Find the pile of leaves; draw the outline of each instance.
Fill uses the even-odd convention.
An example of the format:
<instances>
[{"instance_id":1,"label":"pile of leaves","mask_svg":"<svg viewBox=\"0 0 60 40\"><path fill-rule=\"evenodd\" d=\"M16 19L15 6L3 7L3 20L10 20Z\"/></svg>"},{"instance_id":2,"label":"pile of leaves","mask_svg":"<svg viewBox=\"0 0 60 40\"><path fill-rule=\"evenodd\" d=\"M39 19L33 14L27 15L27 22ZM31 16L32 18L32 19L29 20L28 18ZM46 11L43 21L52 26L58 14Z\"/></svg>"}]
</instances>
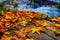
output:
<instances>
[{"instance_id":1,"label":"pile of leaves","mask_svg":"<svg viewBox=\"0 0 60 40\"><path fill-rule=\"evenodd\" d=\"M44 29L47 29L50 30L58 34L60 34L60 30L56 30L56 28L54 28L59 26L60 29L60 26L58 24L57 25L55 24L55 26L54 27L50 26L50 24L49 25L47 21L52 22L54 25L55 19L53 18L52 20L48 15L42 13L39 13L39 12L34 12L34 11L17 11L17 10L14 10L14 11L5 11L3 12L4 15L0 15L0 32L4 34L0 35L0 40L35 40L34 39L27 36L28 33L34 34L34 33L37 33L39 35L41 34L41 31L44 31ZM60 20L59 18L58 20ZM60 18L60 17L59 17ZM57 20L56 20L57 21ZM57 25L58 25L58 26Z\"/></svg>"}]
</instances>

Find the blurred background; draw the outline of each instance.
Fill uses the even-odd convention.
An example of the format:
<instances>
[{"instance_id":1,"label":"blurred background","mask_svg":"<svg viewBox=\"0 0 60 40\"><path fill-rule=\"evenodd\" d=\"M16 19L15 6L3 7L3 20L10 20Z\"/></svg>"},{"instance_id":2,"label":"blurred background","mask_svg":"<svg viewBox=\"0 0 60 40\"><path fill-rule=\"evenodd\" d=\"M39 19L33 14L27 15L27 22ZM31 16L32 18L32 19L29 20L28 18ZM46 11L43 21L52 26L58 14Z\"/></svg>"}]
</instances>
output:
<instances>
[{"instance_id":1,"label":"blurred background","mask_svg":"<svg viewBox=\"0 0 60 40\"><path fill-rule=\"evenodd\" d=\"M6 10L30 10L38 12L43 12L41 13L47 14L51 17L56 17L60 15L60 0L0 0L0 12Z\"/></svg>"}]
</instances>

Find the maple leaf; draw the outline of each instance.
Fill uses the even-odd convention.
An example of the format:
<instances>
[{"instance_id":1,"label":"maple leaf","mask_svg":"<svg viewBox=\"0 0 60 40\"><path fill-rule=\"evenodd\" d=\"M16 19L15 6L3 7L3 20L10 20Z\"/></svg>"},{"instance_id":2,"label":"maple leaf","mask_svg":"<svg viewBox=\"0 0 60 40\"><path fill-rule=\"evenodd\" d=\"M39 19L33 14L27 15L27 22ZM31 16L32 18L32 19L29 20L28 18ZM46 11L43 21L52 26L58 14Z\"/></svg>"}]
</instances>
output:
<instances>
[{"instance_id":1,"label":"maple leaf","mask_svg":"<svg viewBox=\"0 0 60 40\"><path fill-rule=\"evenodd\" d=\"M60 31L57 31L56 34L60 34Z\"/></svg>"},{"instance_id":2,"label":"maple leaf","mask_svg":"<svg viewBox=\"0 0 60 40\"><path fill-rule=\"evenodd\" d=\"M55 24L56 27L60 28L60 24Z\"/></svg>"},{"instance_id":3,"label":"maple leaf","mask_svg":"<svg viewBox=\"0 0 60 40\"><path fill-rule=\"evenodd\" d=\"M35 40L33 38L29 39L30 38L26 38L26 40Z\"/></svg>"},{"instance_id":4,"label":"maple leaf","mask_svg":"<svg viewBox=\"0 0 60 40\"><path fill-rule=\"evenodd\" d=\"M43 22L42 25L43 26L47 26L49 24L47 22Z\"/></svg>"},{"instance_id":5,"label":"maple leaf","mask_svg":"<svg viewBox=\"0 0 60 40\"><path fill-rule=\"evenodd\" d=\"M54 34L60 34L60 31L55 28L52 28L52 31L56 33Z\"/></svg>"},{"instance_id":6,"label":"maple leaf","mask_svg":"<svg viewBox=\"0 0 60 40\"><path fill-rule=\"evenodd\" d=\"M57 28L55 28L50 29L54 32L58 31L55 29Z\"/></svg>"},{"instance_id":7,"label":"maple leaf","mask_svg":"<svg viewBox=\"0 0 60 40\"><path fill-rule=\"evenodd\" d=\"M22 26L26 26L27 22L26 21L22 21L21 24Z\"/></svg>"},{"instance_id":8,"label":"maple leaf","mask_svg":"<svg viewBox=\"0 0 60 40\"><path fill-rule=\"evenodd\" d=\"M60 17L57 17L58 20L60 20Z\"/></svg>"},{"instance_id":9,"label":"maple leaf","mask_svg":"<svg viewBox=\"0 0 60 40\"><path fill-rule=\"evenodd\" d=\"M12 38L12 36L8 37L9 36L4 35L4 38L3 36L1 40L11 40Z\"/></svg>"},{"instance_id":10,"label":"maple leaf","mask_svg":"<svg viewBox=\"0 0 60 40\"><path fill-rule=\"evenodd\" d=\"M10 34L10 32L6 32L3 34Z\"/></svg>"},{"instance_id":11,"label":"maple leaf","mask_svg":"<svg viewBox=\"0 0 60 40\"><path fill-rule=\"evenodd\" d=\"M36 33L40 35L40 31L42 30L42 27L37 27L39 28L32 28L32 34L35 33Z\"/></svg>"}]
</instances>

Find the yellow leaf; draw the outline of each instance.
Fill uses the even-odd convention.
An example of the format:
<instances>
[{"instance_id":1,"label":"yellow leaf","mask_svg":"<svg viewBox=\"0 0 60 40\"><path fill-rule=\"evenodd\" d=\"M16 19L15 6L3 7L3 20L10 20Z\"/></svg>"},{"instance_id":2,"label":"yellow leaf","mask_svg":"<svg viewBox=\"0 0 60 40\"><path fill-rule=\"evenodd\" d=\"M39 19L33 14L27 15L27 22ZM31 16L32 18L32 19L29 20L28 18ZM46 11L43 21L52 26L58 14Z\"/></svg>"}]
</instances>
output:
<instances>
[{"instance_id":1,"label":"yellow leaf","mask_svg":"<svg viewBox=\"0 0 60 40\"><path fill-rule=\"evenodd\" d=\"M22 21L21 24L22 26L26 26L27 22L26 21Z\"/></svg>"},{"instance_id":2,"label":"yellow leaf","mask_svg":"<svg viewBox=\"0 0 60 40\"><path fill-rule=\"evenodd\" d=\"M52 31L54 32L58 31L54 28L52 28Z\"/></svg>"},{"instance_id":3,"label":"yellow leaf","mask_svg":"<svg viewBox=\"0 0 60 40\"><path fill-rule=\"evenodd\" d=\"M60 20L60 17L58 17L58 20Z\"/></svg>"},{"instance_id":4,"label":"yellow leaf","mask_svg":"<svg viewBox=\"0 0 60 40\"><path fill-rule=\"evenodd\" d=\"M44 23L41 25L46 26L49 24L47 22L42 22Z\"/></svg>"},{"instance_id":5,"label":"yellow leaf","mask_svg":"<svg viewBox=\"0 0 60 40\"><path fill-rule=\"evenodd\" d=\"M5 32L5 34L10 34L10 32Z\"/></svg>"},{"instance_id":6,"label":"yellow leaf","mask_svg":"<svg viewBox=\"0 0 60 40\"><path fill-rule=\"evenodd\" d=\"M11 37L5 36L1 39L4 40L11 40L13 38Z\"/></svg>"},{"instance_id":7,"label":"yellow leaf","mask_svg":"<svg viewBox=\"0 0 60 40\"><path fill-rule=\"evenodd\" d=\"M26 40L35 40L31 38L31 39L26 38Z\"/></svg>"},{"instance_id":8,"label":"yellow leaf","mask_svg":"<svg viewBox=\"0 0 60 40\"><path fill-rule=\"evenodd\" d=\"M60 24L56 24L54 25L60 28Z\"/></svg>"},{"instance_id":9,"label":"yellow leaf","mask_svg":"<svg viewBox=\"0 0 60 40\"><path fill-rule=\"evenodd\" d=\"M41 28L32 28L32 34L35 33L39 34L40 35Z\"/></svg>"},{"instance_id":10,"label":"yellow leaf","mask_svg":"<svg viewBox=\"0 0 60 40\"><path fill-rule=\"evenodd\" d=\"M29 19L29 21L32 21L32 19Z\"/></svg>"},{"instance_id":11,"label":"yellow leaf","mask_svg":"<svg viewBox=\"0 0 60 40\"><path fill-rule=\"evenodd\" d=\"M59 30L58 32L57 30L56 34L60 34Z\"/></svg>"}]
</instances>

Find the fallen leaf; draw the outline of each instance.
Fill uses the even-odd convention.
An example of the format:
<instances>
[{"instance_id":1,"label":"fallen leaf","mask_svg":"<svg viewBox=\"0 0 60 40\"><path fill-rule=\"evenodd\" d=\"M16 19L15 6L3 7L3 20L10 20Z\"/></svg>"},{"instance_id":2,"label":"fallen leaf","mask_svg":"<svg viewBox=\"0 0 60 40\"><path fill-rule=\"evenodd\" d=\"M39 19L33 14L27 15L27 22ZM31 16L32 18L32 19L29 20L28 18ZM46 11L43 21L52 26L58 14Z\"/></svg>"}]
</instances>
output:
<instances>
[{"instance_id":1,"label":"fallen leaf","mask_svg":"<svg viewBox=\"0 0 60 40\"><path fill-rule=\"evenodd\" d=\"M22 21L21 24L22 26L26 26L27 22L26 21Z\"/></svg>"},{"instance_id":2,"label":"fallen leaf","mask_svg":"<svg viewBox=\"0 0 60 40\"><path fill-rule=\"evenodd\" d=\"M12 39L12 35L11 37L9 37L5 35L4 35L1 40L11 40Z\"/></svg>"},{"instance_id":3,"label":"fallen leaf","mask_svg":"<svg viewBox=\"0 0 60 40\"><path fill-rule=\"evenodd\" d=\"M31 38L32 39L26 38L26 40L35 40Z\"/></svg>"},{"instance_id":4,"label":"fallen leaf","mask_svg":"<svg viewBox=\"0 0 60 40\"><path fill-rule=\"evenodd\" d=\"M32 28L32 34L35 33L36 33L40 35L40 31L42 30L42 27L37 27L39 28Z\"/></svg>"},{"instance_id":5,"label":"fallen leaf","mask_svg":"<svg viewBox=\"0 0 60 40\"><path fill-rule=\"evenodd\" d=\"M55 24L56 27L60 28L60 24Z\"/></svg>"}]
</instances>

